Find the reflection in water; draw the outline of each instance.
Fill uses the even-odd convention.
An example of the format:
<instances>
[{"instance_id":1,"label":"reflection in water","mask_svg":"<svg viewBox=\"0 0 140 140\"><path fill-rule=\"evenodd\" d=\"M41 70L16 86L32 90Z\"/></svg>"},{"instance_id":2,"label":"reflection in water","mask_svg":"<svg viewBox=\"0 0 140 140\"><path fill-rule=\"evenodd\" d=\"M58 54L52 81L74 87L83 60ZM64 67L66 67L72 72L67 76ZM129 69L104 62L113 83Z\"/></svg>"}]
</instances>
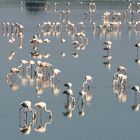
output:
<instances>
[{"instance_id":1,"label":"reflection in water","mask_svg":"<svg viewBox=\"0 0 140 140\"><path fill-rule=\"evenodd\" d=\"M134 102L132 106L131 105L132 110L137 111L139 111L140 107L140 101L138 101L139 97L139 95L140 91L139 86L135 85L131 88L134 92L133 96L134 94Z\"/></svg>"},{"instance_id":2,"label":"reflection in water","mask_svg":"<svg viewBox=\"0 0 140 140\"><path fill-rule=\"evenodd\" d=\"M135 44L135 46L137 49L137 53L135 61L138 65L140 64L139 51L140 46L140 42L139 42Z\"/></svg>"},{"instance_id":3,"label":"reflection in water","mask_svg":"<svg viewBox=\"0 0 140 140\"><path fill-rule=\"evenodd\" d=\"M64 114L63 115L67 117L68 118L72 118L73 114L74 109L75 111L75 106L76 104L78 109L78 113L80 116L84 116L85 115L85 111L84 110L85 104L89 103L87 104L91 103L93 97L93 93L90 90L90 81L91 83L93 78L89 75L86 75L85 78L85 80L82 85L82 91L79 92L79 97L76 99L75 99L72 88L72 83L70 82L65 83L64 85L67 89L62 93L65 94L66 94L67 98L66 97L66 102L64 106L64 107L66 111L62 113ZM86 90L86 84L88 88Z\"/></svg>"},{"instance_id":4,"label":"reflection in water","mask_svg":"<svg viewBox=\"0 0 140 140\"><path fill-rule=\"evenodd\" d=\"M37 109L38 107L38 111L37 122L39 121L39 122L38 126L34 129L36 132L41 132L42 133L46 131L47 125L51 124L52 122L52 111L48 109L47 110L47 106L45 102L39 102L35 104L35 108ZM45 110L48 114L49 112L49 121L45 122L47 121L43 119L44 115L43 117L43 110Z\"/></svg>"},{"instance_id":5,"label":"reflection in water","mask_svg":"<svg viewBox=\"0 0 140 140\"><path fill-rule=\"evenodd\" d=\"M73 58L79 58L81 51L87 49L89 41L86 32L86 23L90 24L93 20L96 9L96 4L91 2L89 4L85 12L81 14L84 15L84 21L78 21L78 23L72 22L72 14L71 3L68 2L67 5L66 10L60 11L59 16L59 20L55 21L48 21L38 24L37 29L37 33L34 34L32 38L28 43L32 43L32 50L30 54L33 60L21 60L19 65L17 67L13 67L7 75L7 82L12 90L16 91L22 86L31 86L35 88L37 94L43 94L47 88L51 88L54 95L59 95L61 89L59 80L59 76L62 71L55 67L46 60L50 55L49 53L41 53L41 51L44 51L41 46L53 43L52 42L58 38L59 42L59 45L61 45L61 56L64 57L67 53L71 54ZM130 26L129 31L135 29L137 32L139 29L139 22L134 20L134 13L130 12L133 10L130 4L126 11L121 13L117 11L105 11L102 16L102 20L100 25L94 22L93 25L93 30L95 37L101 36L103 40L106 40L103 44L107 45L103 49L105 53L103 57L103 63L109 70L111 67L112 54L110 56L110 51L112 48L112 37L117 38L121 33L121 26L124 20ZM24 109L22 114L26 117L20 118L23 122L20 126L20 131L25 134L29 134L34 123L36 124L35 131L40 132L45 132L48 125L52 123L52 112L46 108L46 103L42 102L35 103L35 107L39 108L37 114L35 113L37 110L32 109L30 101L26 101L20 104L23 106L19 110ZM84 116L86 112L85 111L86 104L90 103L93 98L93 94L90 90L91 84L93 80L92 76L86 74L84 81L82 85L82 91L79 92L79 96L77 100L72 89L72 84L66 83L65 85L67 89L62 93L66 95L66 102L64 106L64 110L63 115L68 118L72 118L76 106L78 109L78 113L80 116ZM117 72L113 76L113 91L117 97L120 102L126 102L127 100L126 88L127 84L127 80L126 69L123 69L123 67L118 67ZM23 32L24 26L17 24L6 22L2 24L2 28L3 36L6 35L10 47L12 47L18 37L19 43L19 48L22 48L23 44ZM28 10L36 10L34 11L43 10L50 11L53 6L55 12L58 12L59 4L57 3L53 4L46 1L32 1L28 0L30 1L25 1L25 5ZM67 38L61 36L65 30L70 40L71 51L65 53L65 49L64 45L67 44ZM132 109L138 111L140 106L136 99L133 106L132 104ZM15 54L13 50L9 52L8 59L13 61ZM43 110L49 113L49 119L47 122L43 117L45 116ZM136 62L139 62L138 51L139 44L137 47L137 55ZM31 112L32 119L28 119L26 115ZM54 37L50 42L49 37ZM134 89L139 92L138 88ZM21 7L23 4L21 1Z\"/></svg>"},{"instance_id":6,"label":"reflection in water","mask_svg":"<svg viewBox=\"0 0 140 140\"><path fill-rule=\"evenodd\" d=\"M50 125L52 122L52 118L49 118L49 121L44 123L45 122L40 121L40 124L35 128L33 129L37 132L38 132L42 133L46 131L49 124Z\"/></svg>"},{"instance_id":7,"label":"reflection in water","mask_svg":"<svg viewBox=\"0 0 140 140\"><path fill-rule=\"evenodd\" d=\"M68 118L72 118L73 112L75 109L75 101L74 103L71 99L70 101L68 96L67 98L67 101L64 106L65 110L65 112L63 112L63 115Z\"/></svg>"},{"instance_id":8,"label":"reflection in water","mask_svg":"<svg viewBox=\"0 0 140 140\"><path fill-rule=\"evenodd\" d=\"M46 131L47 125L50 125L52 122L52 111L47 109L46 104L45 102L39 102L35 104L35 109L32 109L31 106L31 101L25 101L21 103L21 108L19 109L20 113L19 120L19 128L22 133L26 135L30 134L31 132L32 127L36 124L37 126L33 129L37 132L38 132L42 133ZM49 120L43 119L44 118L43 114L43 110L44 110L49 113ZM27 118L27 113L28 111L33 113L31 119L29 115L29 118ZM24 117L21 117L25 114L26 116L24 120ZM22 113L21 110L23 107L24 109L24 110ZM46 116L45 117L46 119Z\"/></svg>"},{"instance_id":9,"label":"reflection in water","mask_svg":"<svg viewBox=\"0 0 140 140\"><path fill-rule=\"evenodd\" d=\"M109 50L111 50L112 46L112 42L108 40L109 41L105 41L103 44L107 45L102 49L106 51L106 54L103 56L104 60L103 64L108 68L106 69L111 69L111 62L110 62L112 58L112 57L113 56L109 55Z\"/></svg>"},{"instance_id":10,"label":"reflection in water","mask_svg":"<svg viewBox=\"0 0 140 140\"><path fill-rule=\"evenodd\" d=\"M84 112L85 108L85 102L84 104L83 100L78 100L77 106L78 110L78 113L81 117L85 115L85 110Z\"/></svg>"},{"instance_id":11,"label":"reflection in water","mask_svg":"<svg viewBox=\"0 0 140 140\"><path fill-rule=\"evenodd\" d=\"M32 127L32 123L28 125L28 124L25 123L25 124L21 126L20 124L19 128L21 132L22 133L26 135L29 135L31 132Z\"/></svg>"},{"instance_id":12,"label":"reflection in water","mask_svg":"<svg viewBox=\"0 0 140 140\"><path fill-rule=\"evenodd\" d=\"M117 97L119 102L123 102L124 104L127 100L127 96L126 91L124 88L117 87L113 87L113 91L114 93Z\"/></svg>"}]
</instances>

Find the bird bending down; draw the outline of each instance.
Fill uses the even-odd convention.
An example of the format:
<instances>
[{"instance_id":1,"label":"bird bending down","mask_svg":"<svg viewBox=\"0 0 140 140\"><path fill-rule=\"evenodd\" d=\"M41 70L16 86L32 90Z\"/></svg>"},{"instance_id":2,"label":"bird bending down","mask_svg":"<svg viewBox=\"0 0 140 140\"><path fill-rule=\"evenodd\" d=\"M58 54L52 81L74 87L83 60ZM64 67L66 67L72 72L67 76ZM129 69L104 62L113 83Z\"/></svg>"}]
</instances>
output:
<instances>
[{"instance_id":1,"label":"bird bending down","mask_svg":"<svg viewBox=\"0 0 140 140\"><path fill-rule=\"evenodd\" d=\"M140 87L138 85L134 85L131 89L136 93L139 93L140 95Z\"/></svg>"},{"instance_id":2,"label":"bird bending down","mask_svg":"<svg viewBox=\"0 0 140 140\"><path fill-rule=\"evenodd\" d=\"M72 89L72 83L68 82L64 84L65 87L70 90Z\"/></svg>"},{"instance_id":3,"label":"bird bending down","mask_svg":"<svg viewBox=\"0 0 140 140\"><path fill-rule=\"evenodd\" d=\"M31 104L32 104L31 101L26 100L24 101L20 104L21 107L19 109L20 112L22 108L24 108L26 115L26 122L27 120L27 112L32 112L33 114L32 115L32 119L35 120L37 115L35 109L32 109Z\"/></svg>"},{"instance_id":4,"label":"bird bending down","mask_svg":"<svg viewBox=\"0 0 140 140\"><path fill-rule=\"evenodd\" d=\"M71 103L75 104L75 97L73 95L73 91L70 89L68 89L66 90L62 93L67 95L67 102L71 102Z\"/></svg>"},{"instance_id":5,"label":"bird bending down","mask_svg":"<svg viewBox=\"0 0 140 140\"><path fill-rule=\"evenodd\" d=\"M45 102L39 102L37 103L33 106L40 108L38 109L43 109L47 112L49 113L49 119L53 118L52 117L52 111L48 109L47 110L47 106Z\"/></svg>"},{"instance_id":6,"label":"bird bending down","mask_svg":"<svg viewBox=\"0 0 140 140\"><path fill-rule=\"evenodd\" d=\"M139 111L140 107L140 104L135 104L130 107L135 111Z\"/></svg>"}]
</instances>

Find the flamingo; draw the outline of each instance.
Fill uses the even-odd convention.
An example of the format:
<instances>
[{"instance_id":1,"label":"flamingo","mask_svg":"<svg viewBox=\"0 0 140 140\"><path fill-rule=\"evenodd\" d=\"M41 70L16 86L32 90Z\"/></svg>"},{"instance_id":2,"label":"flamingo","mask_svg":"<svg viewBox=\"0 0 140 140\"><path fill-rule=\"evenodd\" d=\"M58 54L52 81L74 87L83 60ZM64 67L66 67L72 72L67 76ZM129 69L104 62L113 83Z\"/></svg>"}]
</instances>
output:
<instances>
[{"instance_id":1,"label":"flamingo","mask_svg":"<svg viewBox=\"0 0 140 140\"><path fill-rule=\"evenodd\" d=\"M52 111L48 109L47 110L47 106L45 102L38 102L33 106L40 108L38 109L43 109L47 112L49 113L49 119L53 118L52 117Z\"/></svg>"},{"instance_id":2,"label":"flamingo","mask_svg":"<svg viewBox=\"0 0 140 140\"><path fill-rule=\"evenodd\" d=\"M45 58L48 58L52 55L50 53L46 53L42 56Z\"/></svg>"},{"instance_id":3,"label":"flamingo","mask_svg":"<svg viewBox=\"0 0 140 140\"><path fill-rule=\"evenodd\" d=\"M20 65L16 67L21 68L23 65L28 64L30 63L28 61L23 59L24 60L20 60Z\"/></svg>"},{"instance_id":4,"label":"flamingo","mask_svg":"<svg viewBox=\"0 0 140 140\"><path fill-rule=\"evenodd\" d=\"M20 69L18 68L12 67L14 68L11 68L9 73L7 74L6 79L7 81L9 78L10 75L11 80L14 75L16 76L20 71Z\"/></svg>"},{"instance_id":5,"label":"flamingo","mask_svg":"<svg viewBox=\"0 0 140 140\"><path fill-rule=\"evenodd\" d=\"M86 84L88 85L88 91L90 87L90 84L93 80L92 76L88 75L85 76L85 81L83 83L83 90Z\"/></svg>"},{"instance_id":6,"label":"flamingo","mask_svg":"<svg viewBox=\"0 0 140 140\"><path fill-rule=\"evenodd\" d=\"M53 69L53 75L50 76L50 81L52 81L52 79L58 76L61 72L59 69Z\"/></svg>"},{"instance_id":7,"label":"flamingo","mask_svg":"<svg viewBox=\"0 0 140 140\"><path fill-rule=\"evenodd\" d=\"M108 41L110 40L104 42L102 43L108 46L112 46L112 41Z\"/></svg>"},{"instance_id":8,"label":"flamingo","mask_svg":"<svg viewBox=\"0 0 140 140\"><path fill-rule=\"evenodd\" d=\"M72 88L72 83L70 82L68 82L63 85L69 90L73 89Z\"/></svg>"},{"instance_id":9,"label":"flamingo","mask_svg":"<svg viewBox=\"0 0 140 140\"><path fill-rule=\"evenodd\" d=\"M63 94L66 94L68 96L73 96L73 91L70 89L68 89L64 91Z\"/></svg>"},{"instance_id":10,"label":"flamingo","mask_svg":"<svg viewBox=\"0 0 140 140\"><path fill-rule=\"evenodd\" d=\"M13 59L16 53L13 51L12 50L9 54L8 59L11 60Z\"/></svg>"},{"instance_id":11,"label":"flamingo","mask_svg":"<svg viewBox=\"0 0 140 140\"><path fill-rule=\"evenodd\" d=\"M140 104L135 104L130 107L135 111L139 111L140 107Z\"/></svg>"},{"instance_id":12,"label":"flamingo","mask_svg":"<svg viewBox=\"0 0 140 140\"><path fill-rule=\"evenodd\" d=\"M19 109L20 112L22 108L24 108L26 115L26 122L27 120L27 112L32 112L32 119L35 120L37 115L35 109L32 109L31 104L32 104L31 101L26 100L24 101L20 104L21 107Z\"/></svg>"},{"instance_id":13,"label":"flamingo","mask_svg":"<svg viewBox=\"0 0 140 140\"><path fill-rule=\"evenodd\" d=\"M138 57L138 51L140 47L140 42L139 42L135 44L135 46L137 49L137 59Z\"/></svg>"},{"instance_id":14,"label":"flamingo","mask_svg":"<svg viewBox=\"0 0 140 140\"><path fill-rule=\"evenodd\" d=\"M118 72L121 72L125 74L127 70L124 66L120 65L117 69Z\"/></svg>"},{"instance_id":15,"label":"flamingo","mask_svg":"<svg viewBox=\"0 0 140 140\"><path fill-rule=\"evenodd\" d=\"M30 52L31 56L32 57L38 59L42 59L43 56L41 56L43 55L37 52Z\"/></svg>"},{"instance_id":16,"label":"flamingo","mask_svg":"<svg viewBox=\"0 0 140 140\"><path fill-rule=\"evenodd\" d=\"M138 85L134 85L131 89L136 93L139 93L140 95L140 87Z\"/></svg>"},{"instance_id":17,"label":"flamingo","mask_svg":"<svg viewBox=\"0 0 140 140\"><path fill-rule=\"evenodd\" d=\"M46 43L47 44L51 42L48 38L47 38L43 40L45 44Z\"/></svg>"},{"instance_id":18,"label":"flamingo","mask_svg":"<svg viewBox=\"0 0 140 140\"><path fill-rule=\"evenodd\" d=\"M38 45L42 43L43 41L36 36L38 35L34 35L33 38L28 42L33 44L35 45Z\"/></svg>"},{"instance_id":19,"label":"flamingo","mask_svg":"<svg viewBox=\"0 0 140 140\"><path fill-rule=\"evenodd\" d=\"M73 90L69 89L66 90L62 93L67 95L67 102L73 102L71 103L75 104L75 97L73 95Z\"/></svg>"},{"instance_id":20,"label":"flamingo","mask_svg":"<svg viewBox=\"0 0 140 140\"><path fill-rule=\"evenodd\" d=\"M102 49L107 51L107 57L108 55L109 50L111 50L112 46L112 42L110 41L106 41L102 44L106 44L106 46Z\"/></svg>"}]
</instances>

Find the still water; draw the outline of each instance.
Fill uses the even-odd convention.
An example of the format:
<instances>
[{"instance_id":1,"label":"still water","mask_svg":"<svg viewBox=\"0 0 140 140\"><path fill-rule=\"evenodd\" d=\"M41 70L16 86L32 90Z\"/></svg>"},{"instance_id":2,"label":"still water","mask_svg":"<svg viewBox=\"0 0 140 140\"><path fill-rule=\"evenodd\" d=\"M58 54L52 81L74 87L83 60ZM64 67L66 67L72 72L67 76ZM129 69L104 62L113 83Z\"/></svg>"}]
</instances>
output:
<instances>
[{"instance_id":1,"label":"still water","mask_svg":"<svg viewBox=\"0 0 140 140\"><path fill-rule=\"evenodd\" d=\"M3 23L18 23L24 26L23 46L19 49L18 37L14 35L16 40L12 45L8 41L9 38L5 30L0 36L0 67L1 71L0 76L0 89L1 93L0 102L0 137L5 140L12 139L43 140L48 139L65 140L70 140L74 139L79 140L103 140L107 139L122 140L126 140L139 139L140 135L139 131L140 125L139 116L140 118L140 112L132 109L133 105L140 103L140 95L135 95L131 89L132 86L140 83L140 66L134 60L139 58L135 44L140 40L140 33L134 29L128 30L128 22L135 22L139 20L139 14L137 11L136 3L132 3L132 8L128 10L134 10L134 19L128 13L128 17L127 21L122 14L120 18L121 23L119 31L105 33L99 30L97 26L103 24L102 15L107 11L111 13L109 17L111 21L111 15L113 11L122 13L127 10L129 5L132 2L96 2L96 7L95 11L92 11L90 16L86 15L90 1L82 2L80 1L72 2L68 8L67 2L58 2L55 7L56 2L49 2L43 1L34 3L34 4L29 1L23 1L18 3L8 2L1 2L0 7L1 27ZM60 74L55 81L55 86L46 88L42 94L37 94L35 85L23 84L14 77L13 81L20 87L14 91L12 89L12 83L8 83L6 80L6 76L10 69L19 65L22 59L29 61L34 60L46 61L52 64L54 68L61 70ZM33 109L35 103L42 101L46 103L48 107L52 112L52 116L51 120L48 120L48 115L43 112L43 118L41 121L37 118L36 122L32 125L31 118L31 113L28 113L29 117L28 124L26 124L25 120L20 120L19 113L20 103L25 100L31 100ZM85 26L84 32L86 39L88 39L85 49L76 50L71 43L76 40L70 35L66 29L66 15L64 15L63 19L60 19L61 12L66 10L70 7L70 17L69 21L79 28L78 22L83 22ZM127 68L127 72L126 72L128 79L126 87L123 93L115 94L112 89L112 77L120 64ZM28 42L32 39L33 35L40 35L41 40L47 38L51 41L48 44L42 43L37 50L41 55L47 53L51 54L49 58L36 59L31 57L30 53L33 49L33 45ZM81 100L77 100L82 87L85 75L89 75L94 78L89 90L92 100L88 103L81 104ZM38 25L43 25L43 22L49 22L53 23L60 22L62 27L59 35L43 35L43 33L38 30ZM66 99L66 95L62 94L66 87L63 85L67 82L71 82L73 92L76 102L70 111L71 115L70 117L67 116ZM112 47L108 54L112 56L112 59L106 62L110 65L105 65L103 56L106 55L106 50L102 49L106 46L102 43L108 40L112 41ZM29 131L22 133L20 126L20 121L26 126L28 126ZM44 126L46 123L46 130L43 132L38 132L36 131L39 126ZM9 55L11 51L16 52L12 60L8 59ZM123 94L126 98L123 100L121 96ZM22 118L25 114L21 112ZM72 55L73 53L79 56ZM23 75L21 71L20 75Z\"/></svg>"}]
</instances>

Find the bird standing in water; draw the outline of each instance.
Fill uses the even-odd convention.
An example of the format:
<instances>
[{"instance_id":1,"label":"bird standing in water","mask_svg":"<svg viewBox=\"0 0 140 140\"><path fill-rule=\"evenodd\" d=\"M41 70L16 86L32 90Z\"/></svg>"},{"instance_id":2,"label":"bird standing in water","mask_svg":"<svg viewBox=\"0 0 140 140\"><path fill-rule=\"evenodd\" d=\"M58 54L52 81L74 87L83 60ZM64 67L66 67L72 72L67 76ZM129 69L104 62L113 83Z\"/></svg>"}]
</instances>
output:
<instances>
[{"instance_id":1,"label":"bird standing in water","mask_svg":"<svg viewBox=\"0 0 140 140\"><path fill-rule=\"evenodd\" d=\"M23 109L23 107L26 114L26 118L25 119L27 123L27 112L32 112L32 120L35 120L37 116L35 109L32 109L31 104L32 104L31 101L26 100L24 101L20 104L21 107L19 109L21 115L21 109Z\"/></svg>"},{"instance_id":2,"label":"bird standing in water","mask_svg":"<svg viewBox=\"0 0 140 140\"><path fill-rule=\"evenodd\" d=\"M83 90L85 87L86 84L88 86L88 90L89 92L90 85L93 80L92 76L88 75L85 76L85 81L83 83Z\"/></svg>"},{"instance_id":3,"label":"bird standing in water","mask_svg":"<svg viewBox=\"0 0 140 140\"><path fill-rule=\"evenodd\" d=\"M45 102L39 102L34 105L34 106L39 108L37 109L43 109L47 112L49 113L49 119L52 118L52 111L48 109L47 110L47 106ZM41 117L42 117L42 116L41 115Z\"/></svg>"}]
</instances>

